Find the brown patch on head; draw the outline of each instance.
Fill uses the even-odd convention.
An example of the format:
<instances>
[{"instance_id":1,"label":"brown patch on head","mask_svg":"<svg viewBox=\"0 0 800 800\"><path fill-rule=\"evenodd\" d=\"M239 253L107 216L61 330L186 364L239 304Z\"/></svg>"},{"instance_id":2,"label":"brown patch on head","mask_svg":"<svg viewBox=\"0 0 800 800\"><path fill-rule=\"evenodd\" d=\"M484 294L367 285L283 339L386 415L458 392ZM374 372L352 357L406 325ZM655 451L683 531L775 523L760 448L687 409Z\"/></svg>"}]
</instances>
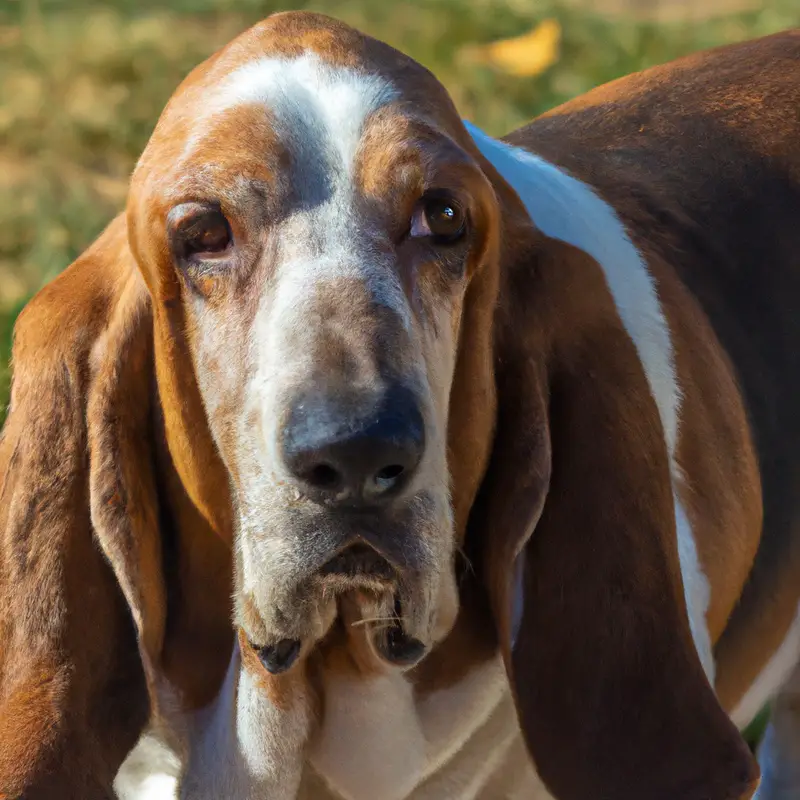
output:
<instances>
[{"instance_id":1,"label":"brown patch on head","mask_svg":"<svg viewBox=\"0 0 800 800\"><path fill-rule=\"evenodd\" d=\"M245 190L249 187L259 192L257 200L267 205L284 178L289 162L289 155L274 127L269 107L254 100L221 109L204 118L202 109L199 110L199 125L188 131L188 141L184 137L182 156L177 163L181 172L172 171L177 164L165 164L176 183L170 190L170 201L181 202L183 196L196 200L211 189L224 199L246 200ZM212 95L209 99L212 108L216 98Z\"/></svg>"},{"instance_id":2,"label":"brown patch on head","mask_svg":"<svg viewBox=\"0 0 800 800\"><path fill-rule=\"evenodd\" d=\"M311 12L290 12L276 13L251 29L252 39L243 43L245 47L253 46L266 53L287 58L298 57L310 51L320 55L326 62L336 66L354 68L360 65L366 37L345 23L325 15Z\"/></svg>"}]
</instances>

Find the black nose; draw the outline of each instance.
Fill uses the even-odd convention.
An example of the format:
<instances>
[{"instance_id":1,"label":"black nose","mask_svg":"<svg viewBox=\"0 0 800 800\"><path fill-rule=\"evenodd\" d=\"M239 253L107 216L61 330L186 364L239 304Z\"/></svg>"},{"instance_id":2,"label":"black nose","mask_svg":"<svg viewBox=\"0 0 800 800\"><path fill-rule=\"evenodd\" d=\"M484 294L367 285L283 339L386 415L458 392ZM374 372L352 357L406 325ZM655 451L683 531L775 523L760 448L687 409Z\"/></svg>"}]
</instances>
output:
<instances>
[{"instance_id":1,"label":"black nose","mask_svg":"<svg viewBox=\"0 0 800 800\"><path fill-rule=\"evenodd\" d=\"M304 395L293 403L282 436L283 459L288 469L303 486L304 491L315 500L329 504L363 506L380 504L392 498L406 486L420 463L424 447L424 422L413 392L397 385L376 397L350 396L340 393Z\"/></svg>"}]
</instances>

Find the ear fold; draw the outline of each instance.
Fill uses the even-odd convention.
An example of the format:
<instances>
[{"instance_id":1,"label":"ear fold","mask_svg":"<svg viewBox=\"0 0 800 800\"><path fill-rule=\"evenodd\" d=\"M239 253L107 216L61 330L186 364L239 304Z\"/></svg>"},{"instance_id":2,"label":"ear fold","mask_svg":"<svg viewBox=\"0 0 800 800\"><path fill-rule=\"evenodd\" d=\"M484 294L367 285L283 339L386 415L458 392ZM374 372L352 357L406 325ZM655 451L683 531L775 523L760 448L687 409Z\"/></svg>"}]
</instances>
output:
<instances>
[{"instance_id":1,"label":"ear fold","mask_svg":"<svg viewBox=\"0 0 800 800\"><path fill-rule=\"evenodd\" d=\"M508 319L499 325L497 367L498 417L490 465L470 521L470 536L482 536L486 581L523 732L539 773L557 800L730 800L751 797L758 771L747 747L719 705L703 671L692 640L682 590L669 462L660 418L633 343L620 322L603 286L597 286L597 264L572 248L549 240L536 269L563 282L563 290L537 288L547 300L537 305L524 285L506 287ZM570 328L565 319L582 321ZM535 280L529 271L521 280Z\"/></svg>"},{"instance_id":2,"label":"ear fold","mask_svg":"<svg viewBox=\"0 0 800 800\"><path fill-rule=\"evenodd\" d=\"M147 297L129 253L124 219L120 216L79 260L35 297L21 315L16 328L11 408L0 445L0 742L0 797L90 799L113 797L112 782L120 764L135 743L151 712L148 687L163 638L165 605L151 452L152 336Z\"/></svg>"},{"instance_id":3,"label":"ear fold","mask_svg":"<svg viewBox=\"0 0 800 800\"><path fill-rule=\"evenodd\" d=\"M152 397L155 389L152 356L152 322L145 292L135 272L131 273L120 288L119 298L110 310L107 325L93 345L89 361L91 378L87 406L90 478L91 520L97 539L112 568L132 614L137 633L141 658L150 690L154 689L154 670L163 642L166 618L166 594L163 579L161 540L159 534L158 503L154 471Z\"/></svg>"}]
</instances>

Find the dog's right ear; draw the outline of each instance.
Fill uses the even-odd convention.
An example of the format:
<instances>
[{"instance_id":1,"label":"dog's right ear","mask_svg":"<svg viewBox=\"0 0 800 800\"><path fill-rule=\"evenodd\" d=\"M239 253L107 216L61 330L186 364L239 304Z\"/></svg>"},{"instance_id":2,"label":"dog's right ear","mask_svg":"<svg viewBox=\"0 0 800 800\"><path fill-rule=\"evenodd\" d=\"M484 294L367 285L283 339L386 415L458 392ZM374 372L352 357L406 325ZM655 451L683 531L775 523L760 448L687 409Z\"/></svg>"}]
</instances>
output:
<instances>
[{"instance_id":1,"label":"dog's right ear","mask_svg":"<svg viewBox=\"0 0 800 800\"><path fill-rule=\"evenodd\" d=\"M15 328L12 393L9 414L0 443L0 798L87 800L113 798L112 780L146 724L151 712L149 685L163 642L166 609L152 452L153 388L152 326L149 297L129 251L125 218L120 215L75 263L45 288L24 309Z\"/></svg>"}]
</instances>

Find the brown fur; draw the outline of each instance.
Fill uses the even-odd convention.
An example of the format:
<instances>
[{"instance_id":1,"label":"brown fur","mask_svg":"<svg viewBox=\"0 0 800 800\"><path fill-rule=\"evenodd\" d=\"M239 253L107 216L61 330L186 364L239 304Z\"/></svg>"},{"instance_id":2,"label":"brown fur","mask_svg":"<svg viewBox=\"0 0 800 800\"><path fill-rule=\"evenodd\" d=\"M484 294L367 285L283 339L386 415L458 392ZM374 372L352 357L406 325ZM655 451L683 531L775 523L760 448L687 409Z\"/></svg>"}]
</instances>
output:
<instances>
[{"instance_id":1,"label":"brown fur","mask_svg":"<svg viewBox=\"0 0 800 800\"><path fill-rule=\"evenodd\" d=\"M523 552L525 604L521 630L514 652L503 649L515 686L520 717L540 775L557 798L590 797L601 786L601 794L613 798L748 797L757 776L745 746L713 695L695 655L682 598L667 461L659 419L636 355L596 272L576 253L551 243L524 280L539 283L539 291L516 290L533 322L524 338L514 331L518 356L506 358L498 380L501 402L493 460L471 522L494 533L485 546L491 594L503 639L508 642L509 580L517 551ZM524 453L538 454L525 471L516 469ZM544 362L526 360L525 352L546 352ZM523 396L511 389L516 384L531 387ZM526 420L522 431L514 421ZM523 281L524 266L515 280Z\"/></svg>"},{"instance_id":2,"label":"brown fur","mask_svg":"<svg viewBox=\"0 0 800 800\"><path fill-rule=\"evenodd\" d=\"M684 385L685 424L678 459L690 473L689 512L696 530L702 562L714 588L709 618L718 667L716 690L725 708L733 708L784 638L800 599L796 467L798 364L791 338L800 283L795 265L800 239L795 221L800 200L800 165L796 109L800 100L796 70L800 53L800 31L790 31L759 40L709 51L608 84L556 109L509 137L510 141L530 147L597 188L618 211L658 276L672 276L661 288L672 325L680 376Z\"/></svg>"},{"instance_id":3,"label":"brown fur","mask_svg":"<svg viewBox=\"0 0 800 800\"><path fill-rule=\"evenodd\" d=\"M105 448L130 435L138 447L146 445L150 434L138 427L147 415L147 400L109 429L103 413L119 383L130 389L127 367L142 368L145 387L149 382L145 341L136 342L137 301L124 287L133 276L124 263L113 273L103 267L116 263L124 243L124 227L115 224L100 242L38 296L22 315L16 329L14 383L9 417L2 438L2 559L0 563L0 653L2 677L0 696L0 796L14 798L111 798L110 782L148 717L146 683L137 648L136 630L125 604L125 588L140 606L134 609L141 622L142 651L160 648L163 609L147 607L150 598L158 602L160 589L138 571L155 555L145 541L137 542L126 518L116 511L148 491L148 471L125 485L125 476L112 472L103 487L90 471L110 455ZM117 375L93 371L91 349L98 337L112 330L100 363ZM106 507L96 510L93 527L88 498ZM151 498L140 509L145 514L155 511ZM106 561L103 550L117 558L112 566ZM125 587L116 580L114 572L127 579Z\"/></svg>"}]
</instances>

